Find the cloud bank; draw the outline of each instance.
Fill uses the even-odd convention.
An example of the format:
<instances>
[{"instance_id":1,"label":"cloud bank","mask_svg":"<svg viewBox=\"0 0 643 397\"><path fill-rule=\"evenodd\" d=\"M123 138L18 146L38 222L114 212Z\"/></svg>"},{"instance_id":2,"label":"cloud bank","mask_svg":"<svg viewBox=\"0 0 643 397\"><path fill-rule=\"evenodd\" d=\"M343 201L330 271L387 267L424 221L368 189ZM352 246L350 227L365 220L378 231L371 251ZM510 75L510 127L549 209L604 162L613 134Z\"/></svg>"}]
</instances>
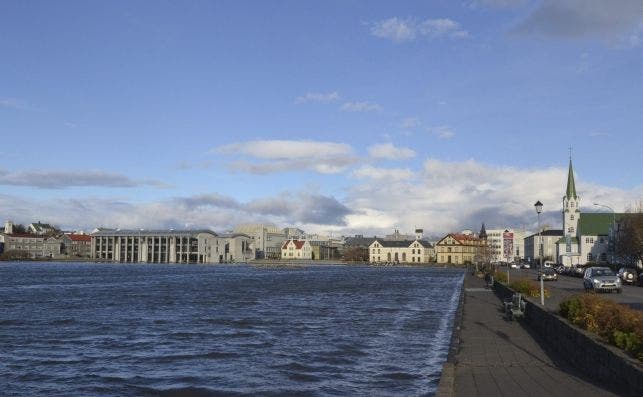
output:
<instances>
[{"instance_id":1,"label":"cloud bank","mask_svg":"<svg viewBox=\"0 0 643 397\"><path fill-rule=\"evenodd\" d=\"M393 17L380 21L376 22L371 25L371 34L376 37L390 40L396 43L399 43L412 41L419 37L430 39L442 38L461 39L470 37L470 35L466 30L462 29L459 23L449 18L427 19L422 21L414 18L407 18Z\"/></svg>"}]
</instances>

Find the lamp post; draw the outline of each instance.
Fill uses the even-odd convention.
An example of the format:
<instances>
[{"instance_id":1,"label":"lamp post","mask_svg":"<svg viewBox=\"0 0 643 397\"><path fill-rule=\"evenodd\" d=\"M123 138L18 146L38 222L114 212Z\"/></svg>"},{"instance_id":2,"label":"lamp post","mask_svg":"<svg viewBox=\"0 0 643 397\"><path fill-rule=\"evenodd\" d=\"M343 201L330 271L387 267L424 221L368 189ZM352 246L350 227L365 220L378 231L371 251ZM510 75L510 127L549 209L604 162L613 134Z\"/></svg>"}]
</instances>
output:
<instances>
[{"instance_id":1,"label":"lamp post","mask_svg":"<svg viewBox=\"0 0 643 397\"><path fill-rule=\"evenodd\" d=\"M540 215L542 211L543 205L539 200L534 205L536 210L538 219L539 241L539 248L540 270L540 289L541 305L544 306L544 279L543 275L542 246L542 238L540 224Z\"/></svg>"},{"instance_id":2,"label":"lamp post","mask_svg":"<svg viewBox=\"0 0 643 397\"><path fill-rule=\"evenodd\" d=\"M598 203L593 203L594 207L595 206L603 207L608 209L612 212L613 218L613 223L611 236L612 244L611 250L612 260L612 264L615 260L615 256L616 234L616 227L615 212L613 208L609 206Z\"/></svg>"}]
</instances>

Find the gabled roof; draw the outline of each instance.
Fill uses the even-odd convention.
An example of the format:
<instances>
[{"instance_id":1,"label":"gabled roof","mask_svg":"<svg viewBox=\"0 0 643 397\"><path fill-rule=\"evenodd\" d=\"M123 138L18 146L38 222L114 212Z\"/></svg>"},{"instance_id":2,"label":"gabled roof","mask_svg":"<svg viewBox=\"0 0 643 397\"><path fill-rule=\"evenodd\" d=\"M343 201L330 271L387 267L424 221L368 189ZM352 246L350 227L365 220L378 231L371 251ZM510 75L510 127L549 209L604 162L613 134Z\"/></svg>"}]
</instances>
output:
<instances>
[{"instance_id":1,"label":"gabled roof","mask_svg":"<svg viewBox=\"0 0 643 397\"><path fill-rule=\"evenodd\" d=\"M608 235L610 227L612 227L615 219L617 223L625 214L620 213L581 213L579 224L579 231L581 235L587 235L591 236L596 235Z\"/></svg>"},{"instance_id":2,"label":"gabled roof","mask_svg":"<svg viewBox=\"0 0 643 397\"><path fill-rule=\"evenodd\" d=\"M52 230L54 229L51 225L39 222L37 223L33 223L28 226L30 226L34 228L34 230L40 231L45 230Z\"/></svg>"},{"instance_id":3,"label":"gabled roof","mask_svg":"<svg viewBox=\"0 0 643 397\"><path fill-rule=\"evenodd\" d=\"M71 234L66 235L73 241L80 242L90 242L91 240L91 235Z\"/></svg>"},{"instance_id":4,"label":"gabled roof","mask_svg":"<svg viewBox=\"0 0 643 397\"><path fill-rule=\"evenodd\" d=\"M296 249L301 249L304 245L307 242L304 240L287 240L282 247L282 249L286 249L291 242L293 243Z\"/></svg>"},{"instance_id":5,"label":"gabled roof","mask_svg":"<svg viewBox=\"0 0 643 397\"><path fill-rule=\"evenodd\" d=\"M345 246L350 247L367 247L371 245L375 240L379 240L375 237L348 237L345 241Z\"/></svg>"},{"instance_id":6,"label":"gabled roof","mask_svg":"<svg viewBox=\"0 0 643 397\"><path fill-rule=\"evenodd\" d=\"M558 244L566 244L566 237L562 237L555 243ZM578 239L576 237L572 237L571 239L571 243L574 244L578 244Z\"/></svg>"}]
</instances>

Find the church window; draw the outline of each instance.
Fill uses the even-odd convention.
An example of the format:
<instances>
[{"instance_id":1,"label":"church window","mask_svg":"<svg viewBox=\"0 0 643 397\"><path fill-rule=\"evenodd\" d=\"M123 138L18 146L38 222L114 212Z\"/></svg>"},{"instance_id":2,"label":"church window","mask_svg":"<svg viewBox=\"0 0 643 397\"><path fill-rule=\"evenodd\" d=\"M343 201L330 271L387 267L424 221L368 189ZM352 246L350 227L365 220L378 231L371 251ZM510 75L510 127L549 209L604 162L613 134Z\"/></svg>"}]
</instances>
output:
<instances>
[{"instance_id":1,"label":"church window","mask_svg":"<svg viewBox=\"0 0 643 397\"><path fill-rule=\"evenodd\" d=\"M570 220L574 220L574 216L573 213L570 217Z\"/></svg>"},{"instance_id":2,"label":"church window","mask_svg":"<svg viewBox=\"0 0 643 397\"><path fill-rule=\"evenodd\" d=\"M574 229L573 227L569 227L568 229L568 233L574 233Z\"/></svg>"},{"instance_id":3,"label":"church window","mask_svg":"<svg viewBox=\"0 0 643 397\"><path fill-rule=\"evenodd\" d=\"M593 256L592 253L588 253L587 256L587 261L591 261L593 260Z\"/></svg>"},{"instance_id":4,"label":"church window","mask_svg":"<svg viewBox=\"0 0 643 397\"><path fill-rule=\"evenodd\" d=\"M572 202L574 201L570 202L570 205L573 209L574 206L574 202Z\"/></svg>"}]
</instances>

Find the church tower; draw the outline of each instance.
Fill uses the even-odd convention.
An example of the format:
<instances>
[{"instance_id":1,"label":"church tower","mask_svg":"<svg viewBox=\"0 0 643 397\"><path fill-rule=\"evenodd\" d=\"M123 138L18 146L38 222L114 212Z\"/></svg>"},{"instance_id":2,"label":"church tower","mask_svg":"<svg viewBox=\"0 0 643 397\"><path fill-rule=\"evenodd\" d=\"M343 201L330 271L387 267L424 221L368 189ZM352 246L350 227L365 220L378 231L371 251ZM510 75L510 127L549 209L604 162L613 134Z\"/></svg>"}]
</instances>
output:
<instances>
[{"instance_id":1,"label":"church tower","mask_svg":"<svg viewBox=\"0 0 643 397\"><path fill-rule=\"evenodd\" d=\"M580 209L579 207L580 199L577 195L575 186L574 176L571 157L570 157L567 184L566 194L563 198L563 232L565 236L576 237L578 229L578 223L580 216Z\"/></svg>"}]
</instances>

